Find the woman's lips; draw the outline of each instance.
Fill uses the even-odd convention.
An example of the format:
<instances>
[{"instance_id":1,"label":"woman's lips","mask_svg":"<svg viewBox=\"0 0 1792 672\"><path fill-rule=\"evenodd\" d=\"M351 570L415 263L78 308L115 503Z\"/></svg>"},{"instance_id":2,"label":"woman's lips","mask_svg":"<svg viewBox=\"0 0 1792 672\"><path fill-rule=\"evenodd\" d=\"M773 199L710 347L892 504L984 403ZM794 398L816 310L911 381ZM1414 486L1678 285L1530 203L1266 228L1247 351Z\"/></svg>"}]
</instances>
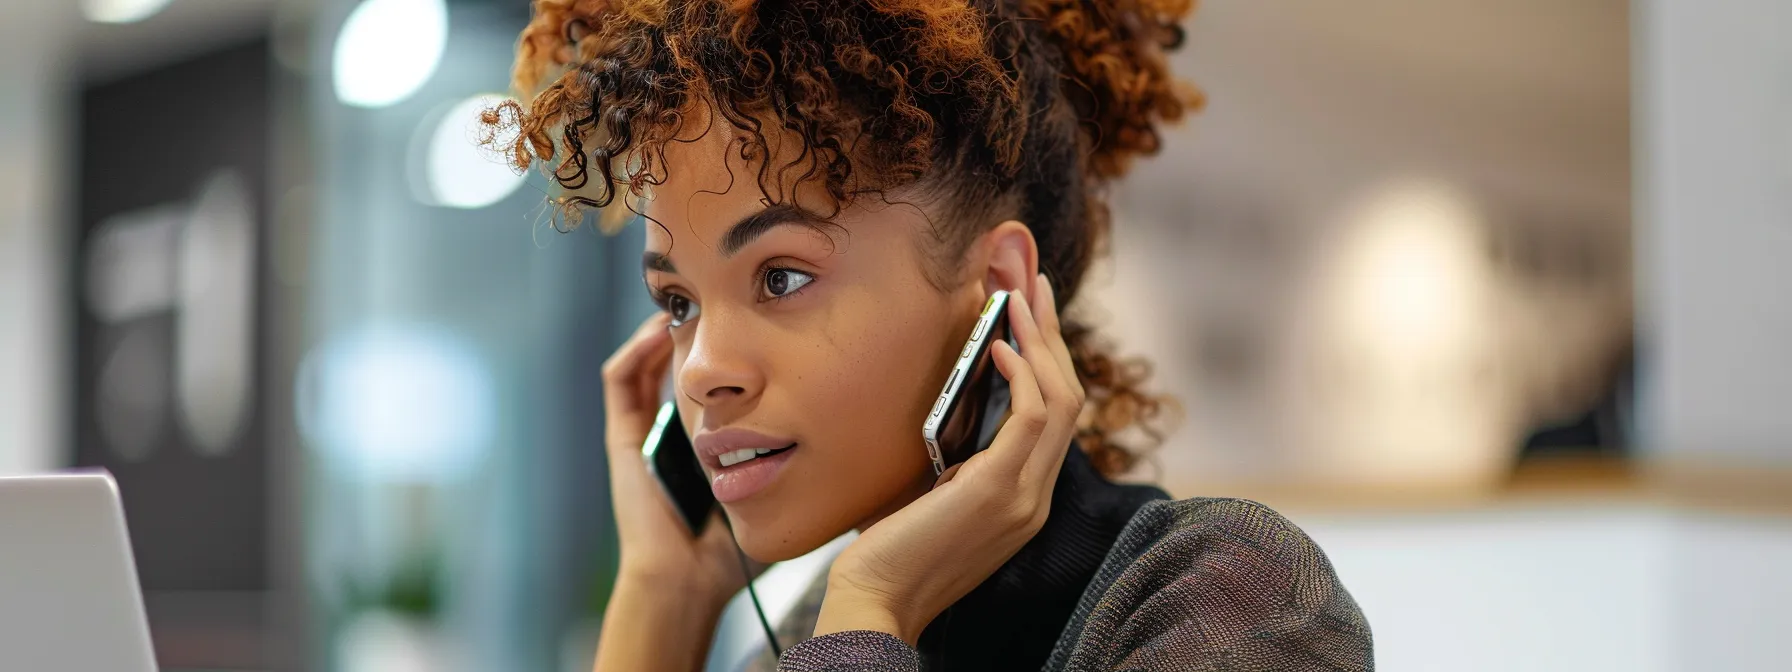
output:
<instances>
[{"instance_id":1,"label":"woman's lips","mask_svg":"<svg viewBox=\"0 0 1792 672\"><path fill-rule=\"evenodd\" d=\"M749 498L768 486L794 451L797 442L788 438L771 436L740 428L726 428L698 433L693 442L694 449L710 476L712 491L717 501L725 504ZM729 466L722 466L721 456L744 450L768 450L780 452L758 456Z\"/></svg>"},{"instance_id":2,"label":"woman's lips","mask_svg":"<svg viewBox=\"0 0 1792 672\"><path fill-rule=\"evenodd\" d=\"M718 502L725 504L741 501L756 495L771 484L795 451L795 444L779 452L758 457L732 466L714 468L711 484L712 492Z\"/></svg>"}]
</instances>

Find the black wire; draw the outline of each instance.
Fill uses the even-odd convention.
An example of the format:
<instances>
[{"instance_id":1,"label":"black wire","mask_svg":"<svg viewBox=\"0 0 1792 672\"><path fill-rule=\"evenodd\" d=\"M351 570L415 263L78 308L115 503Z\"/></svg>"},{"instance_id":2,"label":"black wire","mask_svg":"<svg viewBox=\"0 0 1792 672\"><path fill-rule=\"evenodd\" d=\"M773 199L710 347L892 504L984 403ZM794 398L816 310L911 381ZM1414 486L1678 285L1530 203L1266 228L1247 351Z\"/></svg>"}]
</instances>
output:
<instances>
[{"instance_id":1,"label":"black wire","mask_svg":"<svg viewBox=\"0 0 1792 672\"><path fill-rule=\"evenodd\" d=\"M946 672L948 663L947 654L948 648L947 644L951 631L952 618L953 610L952 606L948 606L944 613L944 622L941 627L939 642L941 672Z\"/></svg>"},{"instance_id":2,"label":"black wire","mask_svg":"<svg viewBox=\"0 0 1792 672\"><path fill-rule=\"evenodd\" d=\"M775 659L781 658L781 649L778 643L773 629L766 616L753 585L752 576L747 559L743 551L737 546L737 553L743 573L747 577L746 586L759 621L764 631L771 651Z\"/></svg>"}]
</instances>

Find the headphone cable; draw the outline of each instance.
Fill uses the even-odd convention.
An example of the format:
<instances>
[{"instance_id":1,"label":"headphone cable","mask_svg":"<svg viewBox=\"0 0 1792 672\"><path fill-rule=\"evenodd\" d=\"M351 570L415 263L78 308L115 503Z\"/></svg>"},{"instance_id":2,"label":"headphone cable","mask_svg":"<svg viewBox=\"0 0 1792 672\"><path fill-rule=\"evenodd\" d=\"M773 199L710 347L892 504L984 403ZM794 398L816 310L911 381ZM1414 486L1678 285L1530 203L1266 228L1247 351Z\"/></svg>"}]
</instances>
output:
<instances>
[{"instance_id":1,"label":"headphone cable","mask_svg":"<svg viewBox=\"0 0 1792 672\"><path fill-rule=\"evenodd\" d=\"M781 650L772 627L763 609L754 587L749 564L743 550L737 545L737 553L744 576L747 577L746 586L756 614L765 634L770 650L775 659L781 658Z\"/></svg>"}]
</instances>

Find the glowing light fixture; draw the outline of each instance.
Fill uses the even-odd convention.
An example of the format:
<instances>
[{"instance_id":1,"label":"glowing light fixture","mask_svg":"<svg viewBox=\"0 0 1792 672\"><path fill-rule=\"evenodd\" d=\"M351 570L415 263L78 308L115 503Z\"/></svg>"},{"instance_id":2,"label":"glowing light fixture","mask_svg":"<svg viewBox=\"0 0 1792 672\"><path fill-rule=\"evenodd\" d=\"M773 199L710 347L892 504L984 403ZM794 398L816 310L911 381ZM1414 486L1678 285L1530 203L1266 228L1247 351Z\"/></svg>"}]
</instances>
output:
<instances>
[{"instance_id":1,"label":"glowing light fixture","mask_svg":"<svg viewBox=\"0 0 1792 672\"><path fill-rule=\"evenodd\" d=\"M478 115L505 99L496 95L479 95L462 101L451 108L438 124L429 138L423 168L429 198L436 204L451 207L473 209L489 206L511 195L524 183L524 175L515 172L497 155L477 144Z\"/></svg>"},{"instance_id":2,"label":"glowing light fixture","mask_svg":"<svg viewBox=\"0 0 1792 672\"><path fill-rule=\"evenodd\" d=\"M81 9L86 18L94 22L120 24L142 21L156 14L165 8L172 0L82 0Z\"/></svg>"},{"instance_id":3,"label":"glowing light fixture","mask_svg":"<svg viewBox=\"0 0 1792 672\"><path fill-rule=\"evenodd\" d=\"M1333 370L1350 372L1324 403L1313 407L1309 431L1315 454L1306 461L1328 478L1363 483L1408 483L1436 487L1482 487L1501 474L1512 458L1514 419L1509 389L1493 373L1502 325L1498 320L1496 287L1481 249L1482 216L1469 196L1446 184L1424 180L1393 182L1372 191L1346 217L1344 230L1316 287L1323 297L1316 325Z\"/></svg>"},{"instance_id":4,"label":"glowing light fixture","mask_svg":"<svg viewBox=\"0 0 1792 672\"><path fill-rule=\"evenodd\" d=\"M330 339L306 357L297 380L296 408L300 429L311 444L357 475L377 482L436 483L454 481L474 467L493 433L497 420L497 401L490 372L471 345L451 332L432 326L410 324L374 326L346 331Z\"/></svg>"},{"instance_id":5,"label":"glowing light fixture","mask_svg":"<svg viewBox=\"0 0 1792 672\"><path fill-rule=\"evenodd\" d=\"M1347 311L1347 333L1367 344L1376 343L1390 355L1409 361L1416 357L1453 357L1473 334L1485 328L1476 315L1486 289L1476 243L1476 214L1463 196L1442 185L1422 182L1392 184L1367 202L1357 215L1353 236L1342 250L1343 267L1334 287L1343 294L1339 307Z\"/></svg>"},{"instance_id":6,"label":"glowing light fixture","mask_svg":"<svg viewBox=\"0 0 1792 672\"><path fill-rule=\"evenodd\" d=\"M443 0L363 0L346 19L336 41L333 57L333 76L336 95L344 104L368 108L384 107L400 102L414 94L435 73L445 49L448 30L447 9Z\"/></svg>"}]
</instances>

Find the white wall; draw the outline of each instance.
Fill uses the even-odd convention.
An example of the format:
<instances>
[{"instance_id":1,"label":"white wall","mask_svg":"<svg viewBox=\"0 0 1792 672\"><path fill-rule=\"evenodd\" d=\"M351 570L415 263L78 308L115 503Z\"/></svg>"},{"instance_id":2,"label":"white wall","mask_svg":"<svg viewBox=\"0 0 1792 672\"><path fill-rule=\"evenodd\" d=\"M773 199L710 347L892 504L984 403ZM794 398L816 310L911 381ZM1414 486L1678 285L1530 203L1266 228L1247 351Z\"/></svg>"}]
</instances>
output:
<instances>
[{"instance_id":1,"label":"white wall","mask_svg":"<svg viewBox=\"0 0 1792 672\"><path fill-rule=\"evenodd\" d=\"M1783 606L1792 589L1792 577L1782 570L1792 562L1792 523L1786 519L1709 513L1643 504L1538 503L1451 512L1359 515L1292 515L1326 552L1372 626L1378 667L1386 670L1650 672L1718 670L1744 672L1786 669L1783 641L1792 619Z\"/></svg>"},{"instance_id":2,"label":"white wall","mask_svg":"<svg viewBox=\"0 0 1792 672\"><path fill-rule=\"evenodd\" d=\"M1181 400L1189 418L1156 456L1172 480L1451 481L1499 477L1533 423L1581 413L1604 382L1605 365L1631 336L1628 0L1359 0L1203 1L1174 68L1209 92L1209 107L1167 135L1163 154L1135 168L1117 191L1112 270L1092 273L1083 305L1125 349L1155 361L1158 384Z\"/></svg>"},{"instance_id":3,"label":"white wall","mask_svg":"<svg viewBox=\"0 0 1792 672\"><path fill-rule=\"evenodd\" d=\"M1643 352L1641 421L1651 449L1668 455L1711 454L1792 461L1792 201L1792 4L1781 0L1640 0L1634 3L1635 163L1640 319Z\"/></svg>"},{"instance_id":4,"label":"white wall","mask_svg":"<svg viewBox=\"0 0 1792 672\"><path fill-rule=\"evenodd\" d=\"M1519 670L1662 672L1683 669L1670 663L1675 622L1670 609L1673 580L1668 552L1675 529L1671 515L1642 508L1521 506L1503 509L1391 515L1321 517L1300 522L1327 552L1338 574L1371 623L1378 667L1387 670L1452 670L1457 672Z\"/></svg>"},{"instance_id":5,"label":"white wall","mask_svg":"<svg viewBox=\"0 0 1792 672\"><path fill-rule=\"evenodd\" d=\"M0 8L0 149L0 247L0 475L41 470L61 465L64 385L61 367L65 338L62 315L61 224L55 187L66 164L61 157L61 84L59 27L65 25L58 3L22 2Z\"/></svg>"}]
</instances>

